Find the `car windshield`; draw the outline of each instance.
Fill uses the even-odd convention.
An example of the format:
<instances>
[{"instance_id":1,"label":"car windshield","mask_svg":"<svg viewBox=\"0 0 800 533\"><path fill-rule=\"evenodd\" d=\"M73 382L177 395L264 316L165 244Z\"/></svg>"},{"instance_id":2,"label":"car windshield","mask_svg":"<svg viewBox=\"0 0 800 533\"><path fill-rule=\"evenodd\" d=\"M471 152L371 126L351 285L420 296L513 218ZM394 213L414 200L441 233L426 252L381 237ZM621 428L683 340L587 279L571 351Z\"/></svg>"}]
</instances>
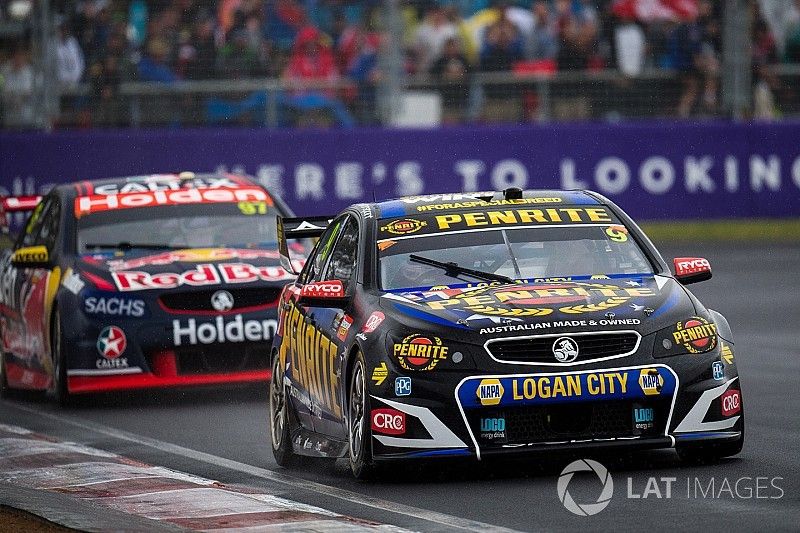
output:
<instances>
[{"instance_id":1,"label":"car windshield","mask_svg":"<svg viewBox=\"0 0 800 533\"><path fill-rule=\"evenodd\" d=\"M83 216L78 220L77 237L77 253L89 253L104 249L159 249L213 247L227 247L248 248L277 246L276 215L281 214L272 206L266 206L259 202L197 204L178 206L166 206L108 211Z\"/></svg>"},{"instance_id":2,"label":"car windshield","mask_svg":"<svg viewBox=\"0 0 800 533\"><path fill-rule=\"evenodd\" d=\"M603 212L608 222L552 225L526 224L502 224L465 230L457 224L440 232L442 219L434 216L414 217L410 222L419 221L420 233L393 237L382 231L378 242L381 289L388 290L490 281L492 275L525 280L642 274L653 274L653 267L635 240L629 236L628 230L609 212ZM412 227L408 219L402 219L401 228ZM385 224L381 220L382 230L387 228L393 223ZM462 269L469 269L480 272L465 273ZM483 218L473 219L482 223ZM480 276L486 272L491 276Z\"/></svg>"}]
</instances>

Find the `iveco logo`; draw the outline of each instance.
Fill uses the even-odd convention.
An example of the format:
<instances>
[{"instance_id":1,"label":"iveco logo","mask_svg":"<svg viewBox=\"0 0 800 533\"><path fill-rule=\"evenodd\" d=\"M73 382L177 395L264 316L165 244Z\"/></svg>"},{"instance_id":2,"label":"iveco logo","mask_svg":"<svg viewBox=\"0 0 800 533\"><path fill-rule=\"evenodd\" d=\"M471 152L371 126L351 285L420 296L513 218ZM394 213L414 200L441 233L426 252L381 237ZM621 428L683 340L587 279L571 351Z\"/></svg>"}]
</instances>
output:
<instances>
[{"instance_id":1,"label":"iveco logo","mask_svg":"<svg viewBox=\"0 0 800 533\"><path fill-rule=\"evenodd\" d=\"M552 351L555 358L560 362L566 363L574 361L578 356L579 350L576 342L571 337L561 337L555 341L552 347Z\"/></svg>"},{"instance_id":2,"label":"iveco logo","mask_svg":"<svg viewBox=\"0 0 800 533\"><path fill-rule=\"evenodd\" d=\"M223 290L219 290L214 293L211 298L211 304L213 308L217 311L221 312L228 311L232 309L234 305L234 301L233 297L230 292Z\"/></svg>"}]
</instances>

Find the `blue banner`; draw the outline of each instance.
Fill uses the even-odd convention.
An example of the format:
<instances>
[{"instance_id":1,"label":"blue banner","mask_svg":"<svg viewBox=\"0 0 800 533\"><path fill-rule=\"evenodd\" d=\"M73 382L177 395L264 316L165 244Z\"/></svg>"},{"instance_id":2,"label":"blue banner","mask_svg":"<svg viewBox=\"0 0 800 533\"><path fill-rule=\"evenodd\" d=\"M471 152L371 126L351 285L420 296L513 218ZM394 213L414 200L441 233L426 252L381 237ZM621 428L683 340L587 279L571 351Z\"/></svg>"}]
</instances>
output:
<instances>
[{"instance_id":1,"label":"blue banner","mask_svg":"<svg viewBox=\"0 0 800 533\"><path fill-rule=\"evenodd\" d=\"M232 129L178 130L71 131L48 133L0 133L0 194L41 192L56 183L118 176L168 172L224 170L251 174L289 202L296 212L306 214L332 214L349 204L404 195L499 189L514 186L525 188L590 188L609 197L638 220L773 217L800 217L800 122L769 124L645 122L618 124L572 124L406 130L361 129L328 131L287 131Z\"/></svg>"}]
</instances>

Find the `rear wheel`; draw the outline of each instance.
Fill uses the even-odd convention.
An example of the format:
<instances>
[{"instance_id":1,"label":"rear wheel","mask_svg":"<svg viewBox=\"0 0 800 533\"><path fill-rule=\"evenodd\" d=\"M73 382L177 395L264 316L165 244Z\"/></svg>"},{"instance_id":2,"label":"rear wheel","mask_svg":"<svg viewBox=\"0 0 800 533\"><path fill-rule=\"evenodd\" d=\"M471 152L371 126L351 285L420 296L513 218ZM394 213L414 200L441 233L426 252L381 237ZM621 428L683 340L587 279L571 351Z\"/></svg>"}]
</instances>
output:
<instances>
[{"instance_id":1,"label":"rear wheel","mask_svg":"<svg viewBox=\"0 0 800 533\"><path fill-rule=\"evenodd\" d=\"M270 383L270 427L273 455L278 465L285 467L291 467L298 463L298 458L293 452L289 434L288 413L288 408L284 382L284 370L280 362L280 357L276 354L274 358Z\"/></svg>"},{"instance_id":2,"label":"rear wheel","mask_svg":"<svg viewBox=\"0 0 800 533\"><path fill-rule=\"evenodd\" d=\"M8 384L5 365L6 365L6 356L5 352L0 349L0 397L7 398L10 394L11 390Z\"/></svg>"},{"instance_id":3,"label":"rear wheel","mask_svg":"<svg viewBox=\"0 0 800 533\"><path fill-rule=\"evenodd\" d=\"M66 406L71 403L72 397L68 391L67 378L67 364L61 327L60 313L57 309L53 315L52 319L50 340L53 365L53 379L52 394L59 405Z\"/></svg>"},{"instance_id":4,"label":"rear wheel","mask_svg":"<svg viewBox=\"0 0 800 533\"><path fill-rule=\"evenodd\" d=\"M366 381L366 367L362 353L357 353L351 375L347 407L347 422L349 446L349 460L352 473L357 479L365 479L374 474L375 470L369 441L370 431L369 422L370 405Z\"/></svg>"}]
</instances>

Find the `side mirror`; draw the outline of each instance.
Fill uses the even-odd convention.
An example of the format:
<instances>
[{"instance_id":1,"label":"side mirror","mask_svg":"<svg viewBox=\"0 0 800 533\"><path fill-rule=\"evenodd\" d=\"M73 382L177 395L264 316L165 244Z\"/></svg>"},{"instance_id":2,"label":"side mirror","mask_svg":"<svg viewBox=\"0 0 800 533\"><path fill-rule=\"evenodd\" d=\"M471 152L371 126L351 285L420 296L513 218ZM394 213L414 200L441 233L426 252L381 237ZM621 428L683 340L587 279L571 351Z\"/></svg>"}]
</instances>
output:
<instances>
[{"instance_id":1,"label":"side mirror","mask_svg":"<svg viewBox=\"0 0 800 533\"><path fill-rule=\"evenodd\" d=\"M310 283L302 286L298 300L299 304L315 307L332 308L341 308L345 306L349 299L340 280L327 280L323 281Z\"/></svg>"},{"instance_id":2,"label":"side mirror","mask_svg":"<svg viewBox=\"0 0 800 533\"><path fill-rule=\"evenodd\" d=\"M704 281L712 277L712 272L710 264L708 260L704 258L674 258L675 278L681 283L685 285L698 282Z\"/></svg>"},{"instance_id":3,"label":"side mirror","mask_svg":"<svg viewBox=\"0 0 800 533\"><path fill-rule=\"evenodd\" d=\"M49 259L49 254L46 246L36 246L22 247L16 250L13 254L11 260L13 266L26 268L48 268L52 266Z\"/></svg>"}]
</instances>

